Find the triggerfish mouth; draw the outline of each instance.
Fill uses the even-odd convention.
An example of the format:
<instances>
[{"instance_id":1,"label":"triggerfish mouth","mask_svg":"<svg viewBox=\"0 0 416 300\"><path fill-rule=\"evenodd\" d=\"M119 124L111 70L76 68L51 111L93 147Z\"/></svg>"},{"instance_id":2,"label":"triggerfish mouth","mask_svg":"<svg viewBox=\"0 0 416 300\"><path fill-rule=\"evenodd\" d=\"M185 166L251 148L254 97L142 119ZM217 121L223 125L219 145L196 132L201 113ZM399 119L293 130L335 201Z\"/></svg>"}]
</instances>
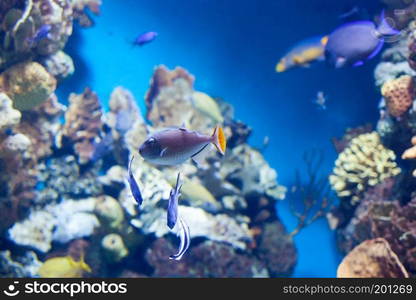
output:
<instances>
[{"instance_id":1,"label":"triggerfish mouth","mask_svg":"<svg viewBox=\"0 0 416 300\"><path fill-rule=\"evenodd\" d=\"M275 70L280 73L288 70L295 67L308 67L312 62L324 60L324 54L325 46L327 42L327 36L317 36L310 38L306 39L298 43L287 52L280 60L276 66Z\"/></svg>"},{"instance_id":2,"label":"triggerfish mouth","mask_svg":"<svg viewBox=\"0 0 416 300\"><path fill-rule=\"evenodd\" d=\"M226 149L226 141L223 130L220 126L217 126L211 136L202 134L195 131L190 131L183 127L176 127L164 129L155 133L148 137L144 143L139 147L139 152L144 159L151 163L159 165L179 165L191 157L198 165L210 150L212 143L223 156Z\"/></svg>"}]
</instances>

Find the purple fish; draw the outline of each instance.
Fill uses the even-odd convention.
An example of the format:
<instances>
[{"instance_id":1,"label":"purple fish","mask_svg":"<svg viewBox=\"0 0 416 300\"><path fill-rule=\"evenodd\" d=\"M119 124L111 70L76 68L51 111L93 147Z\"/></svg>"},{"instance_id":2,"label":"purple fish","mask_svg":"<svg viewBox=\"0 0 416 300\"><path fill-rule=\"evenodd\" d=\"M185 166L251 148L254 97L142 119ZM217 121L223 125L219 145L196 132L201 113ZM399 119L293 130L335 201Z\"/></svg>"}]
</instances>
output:
<instances>
[{"instance_id":1,"label":"purple fish","mask_svg":"<svg viewBox=\"0 0 416 300\"><path fill-rule=\"evenodd\" d=\"M178 202L179 198L181 195L180 190L182 185L180 183L180 173L178 173L176 184L175 188L170 191L170 195L169 200L167 212L167 226L171 229L173 229L177 221L178 213Z\"/></svg>"},{"instance_id":2,"label":"purple fish","mask_svg":"<svg viewBox=\"0 0 416 300\"><path fill-rule=\"evenodd\" d=\"M217 126L211 136L207 135L204 135L194 131L190 131L182 127L178 128L170 128L159 131L153 134L140 146L139 151L142 157L146 160L152 163L162 165L179 165L191 157L198 165L210 149L210 144L213 143L221 154L225 154L226 142L222 128Z\"/></svg>"},{"instance_id":3,"label":"purple fish","mask_svg":"<svg viewBox=\"0 0 416 300\"><path fill-rule=\"evenodd\" d=\"M185 222L180 216L179 219L180 230L178 234L180 238L180 245L177 253L173 255L172 255L168 258L175 260L180 260L190 246L190 231L188 226Z\"/></svg>"},{"instance_id":4,"label":"purple fish","mask_svg":"<svg viewBox=\"0 0 416 300\"><path fill-rule=\"evenodd\" d=\"M151 32L146 32L141 34L135 39L133 43L134 45L143 46L143 45L153 41L157 36L158 34L157 32L149 31Z\"/></svg>"},{"instance_id":5,"label":"purple fish","mask_svg":"<svg viewBox=\"0 0 416 300\"><path fill-rule=\"evenodd\" d=\"M134 155L130 161L128 168L128 184L129 182L131 192L136 202L139 206L142 205L143 201L143 199L138 185L134 177L131 169L131 165L134 158Z\"/></svg>"},{"instance_id":6,"label":"purple fish","mask_svg":"<svg viewBox=\"0 0 416 300\"><path fill-rule=\"evenodd\" d=\"M381 16L381 24L377 27L372 21L359 21L347 23L343 25L330 34L325 49L325 58L329 65L338 68L346 66L361 66L365 61L374 57L379 53L383 46L385 41L385 37L397 35L399 33L389 25L384 17L384 11Z\"/></svg>"},{"instance_id":7,"label":"purple fish","mask_svg":"<svg viewBox=\"0 0 416 300\"><path fill-rule=\"evenodd\" d=\"M29 42L32 44L36 43L46 38L49 38L52 27L50 24L43 24L36 32L34 36L30 38L29 37Z\"/></svg>"}]
</instances>

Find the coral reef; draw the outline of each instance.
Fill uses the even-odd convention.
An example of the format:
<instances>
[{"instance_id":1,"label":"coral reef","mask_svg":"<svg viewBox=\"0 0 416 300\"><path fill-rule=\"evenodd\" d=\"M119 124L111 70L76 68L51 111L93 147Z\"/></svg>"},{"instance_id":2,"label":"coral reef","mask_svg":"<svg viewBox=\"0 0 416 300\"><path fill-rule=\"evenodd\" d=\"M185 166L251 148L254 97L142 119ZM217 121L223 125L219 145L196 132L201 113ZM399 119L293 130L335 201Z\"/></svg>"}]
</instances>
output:
<instances>
[{"instance_id":1,"label":"coral reef","mask_svg":"<svg viewBox=\"0 0 416 300\"><path fill-rule=\"evenodd\" d=\"M0 113L4 115L0 128L5 131L0 135L0 166L4 171L0 177L4 190L0 194L1 213L11 219L2 223L4 236L15 249L34 250L44 261L41 272L28 265L15 265L12 260L13 253L4 256L12 268L8 272L14 276L59 275L85 276L85 270L93 276L161 276L224 277L252 277L289 276L293 270L297 257L292 237L286 231L278 219L275 206L276 201L285 197L286 188L278 184L276 171L272 169L259 151L246 144L252 130L242 122L234 119L231 106L224 101L193 89L194 76L179 66L172 71L161 65L156 69L146 96L147 118L143 117L132 93L122 87L116 87L110 96L108 113L104 111L96 94L88 88L81 94L70 94L68 107L60 105L54 92L57 83L74 72L70 58L57 47L42 58L32 49L34 61L28 61L13 65L8 61L8 69L1 74ZM174 168L158 167L138 159L133 160L132 170L145 200L139 210L133 199L126 181L126 165L131 157L140 157L137 151L149 132L168 126L186 125L191 129L209 133L217 123L223 123L225 133L230 138L229 149L225 157L221 157L213 151L199 168L189 161L180 167L184 178L179 211L191 229L191 248L180 264L167 259L175 250L173 232L166 225L167 200L178 171ZM100 1L72 1L71 6L82 22L85 7L96 9ZM88 247L73 246L84 239L88 239ZM35 10L39 2L29 1ZM19 80L25 80L31 84L23 86ZM134 262L127 269L124 263ZM20 8L24 10L26 3L22 2ZM26 17L31 19L31 8ZM66 269L61 272L57 266ZM38 73L32 74L34 68Z\"/></svg>"},{"instance_id":2,"label":"coral reef","mask_svg":"<svg viewBox=\"0 0 416 300\"><path fill-rule=\"evenodd\" d=\"M343 260L339 266L337 272L337 277L356 278L408 278L409 276L396 254L392 251L390 246L386 240L381 238L370 240L366 240L352 250Z\"/></svg>"},{"instance_id":3,"label":"coral reef","mask_svg":"<svg viewBox=\"0 0 416 300\"><path fill-rule=\"evenodd\" d=\"M73 13L70 0L18 0L14 1L8 1L0 7L0 14L2 16L3 23L0 29L2 36L0 43L0 70L18 62L41 55L50 55L62 49L65 45L69 36L72 34L72 27ZM38 38L39 32L47 29L47 37Z\"/></svg>"},{"instance_id":4,"label":"coral reef","mask_svg":"<svg viewBox=\"0 0 416 300\"><path fill-rule=\"evenodd\" d=\"M360 135L351 140L350 145L340 153L335 163L335 168L329 178L332 187L336 192L339 197L347 199L354 207L360 200L360 195L364 192L367 187L376 185L385 179L399 174L400 170L395 162L395 154L390 150L386 148L381 144L379 135L375 132Z\"/></svg>"}]
</instances>

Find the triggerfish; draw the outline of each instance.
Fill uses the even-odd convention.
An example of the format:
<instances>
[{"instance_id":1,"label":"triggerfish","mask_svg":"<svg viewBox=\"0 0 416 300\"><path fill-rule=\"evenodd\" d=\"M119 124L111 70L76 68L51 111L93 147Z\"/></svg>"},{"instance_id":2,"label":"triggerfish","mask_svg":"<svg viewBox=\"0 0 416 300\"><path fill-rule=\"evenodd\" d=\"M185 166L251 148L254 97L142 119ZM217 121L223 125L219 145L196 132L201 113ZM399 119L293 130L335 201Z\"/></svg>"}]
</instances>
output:
<instances>
[{"instance_id":1,"label":"triggerfish","mask_svg":"<svg viewBox=\"0 0 416 300\"><path fill-rule=\"evenodd\" d=\"M282 58L280 60L275 69L277 73L283 72L295 67L308 67L312 62L324 60L324 51L327 40L327 36L318 36L316 37L308 38L298 43L288 51L286 55Z\"/></svg>"},{"instance_id":2,"label":"triggerfish","mask_svg":"<svg viewBox=\"0 0 416 300\"><path fill-rule=\"evenodd\" d=\"M226 148L226 141L223 130L220 126L217 126L211 136L202 134L195 131L190 131L183 127L175 127L164 129L155 133L148 137L144 143L140 146L139 151L142 157L147 161L154 164L163 165L179 165L191 157L198 165L210 149L211 144L215 145L218 151L223 155L224 155Z\"/></svg>"},{"instance_id":3,"label":"triggerfish","mask_svg":"<svg viewBox=\"0 0 416 300\"><path fill-rule=\"evenodd\" d=\"M378 27L371 21L357 21L344 24L329 35L327 44L325 48L325 57L328 64L333 67L338 68L346 66L358 66L363 65L365 61L375 57L381 50L384 44L385 37L397 35L399 32L391 27L386 21L383 11L381 18L381 22Z\"/></svg>"}]
</instances>

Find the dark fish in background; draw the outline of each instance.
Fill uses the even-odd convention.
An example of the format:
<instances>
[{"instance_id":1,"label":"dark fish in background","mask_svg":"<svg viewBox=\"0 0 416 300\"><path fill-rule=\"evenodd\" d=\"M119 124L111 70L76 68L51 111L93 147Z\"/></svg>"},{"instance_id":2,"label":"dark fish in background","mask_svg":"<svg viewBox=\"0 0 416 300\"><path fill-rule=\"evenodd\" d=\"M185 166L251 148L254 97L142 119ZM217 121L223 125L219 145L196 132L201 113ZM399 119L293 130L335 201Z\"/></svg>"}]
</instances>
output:
<instances>
[{"instance_id":1,"label":"dark fish in background","mask_svg":"<svg viewBox=\"0 0 416 300\"><path fill-rule=\"evenodd\" d=\"M377 27L372 21L359 21L346 23L331 33L328 38L328 41L325 48L325 57L328 64L333 67L338 68L346 66L359 66L364 64L364 62L371 59L377 55L383 47L386 37L399 34L400 33L389 25L384 17L384 11L381 16L381 24Z\"/></svg>"},{"instance_id":2,"label":"dark fish in background","mask_svg":"<svg viewBox=\"0 0 416 300\"><path fill-rule=\"evenodd\" d=\"M134 177L131 169L131 165L134 158L134 156L133 156L130 161L128 167L128 181L132 195L136 202L139 206L142 205L143 201L139 186L138 186L137 182Z\"/></svg>"},{"instance_id":3,"label":"dark fish in background","mask_svg":"<svg viewBox=\"0 0 416 300\"><path fill-rule=\"evenodd\" d=\"M181 195L180 191L182 184L181 186L180 179L180 173L178 173L176 184L176 186L170 191L170 195L169 200L167 212L167 226L171 229L173 229L176 224L178 216L178 202L179 198Z\"/></svg>"},{"instance_id":4,"label":"dark fish in background","mask_svg":"<svg viewBox=\"0 0 416 300\"><path fill-rule=\"evenodd\" d=\"M152 163L160 165L177 165L182 163L191 157L198 165L210 150L211 143L215 145L218 151L222 154L224 154L226 149L226 140L222 128L217 126L211 136L201 134L195 131L190 131L182 127L178 128L177 127L165 129L152 134L139 148L139 152L144 159Z\"/></svg>"},{"instance_id":5,"label":"dark fish in background","mask_svg":"<svg viewBox=\"0 0 416 300\"><path fill-rule=\"evenodd\" d=\"M157 32L149 31L151 32L147 32L143 33L136 37L137 38L133 41L133 45L135 45L142 46L153 41L158 35L158 33Z\"/></svg>"},{"instance_id":6,"label":"dark fish in background","mask_svg":"<svg viewBox=\"0 0 416 300\"><path fill-rule=\"evenodd\" d=\"M190 231L188 226L185 222L181 217L178 217L180 228L179 234L178 234L180 238L180 245L177 253L173 255L170 256L169 259L178 260L180 260L190 246Z\"/></svg>"},{"instance_id":7,"label":"dark fish in background","mask_svg":"<svg viewBox=\"0 0 416 300\"><path fill-rule=\"evenodd\" d=\"M43 24L36 32L34 36L28 39L30 44L34 44L44 39L49 37L52 26L49 24Z\"/></svg>"}]
</instances>

